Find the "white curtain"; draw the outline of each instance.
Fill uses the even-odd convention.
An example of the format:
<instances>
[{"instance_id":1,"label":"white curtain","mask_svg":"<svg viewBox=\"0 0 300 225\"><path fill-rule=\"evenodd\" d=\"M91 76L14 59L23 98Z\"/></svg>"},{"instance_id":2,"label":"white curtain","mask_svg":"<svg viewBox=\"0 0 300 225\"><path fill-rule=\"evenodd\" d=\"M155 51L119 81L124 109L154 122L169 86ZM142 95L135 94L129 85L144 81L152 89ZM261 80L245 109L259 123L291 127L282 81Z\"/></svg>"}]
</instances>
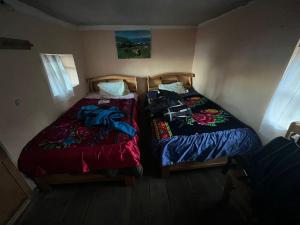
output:
<instances>
[{"instance_id":1,"label":"white curtain","mask_svg":"<svg viewBox=\"0 0 300 225\"><path fill-rule=\"evenodd\" d=\"M70 98L70 97L74 95L73 88L71 81L65 69L59 56L60 55L42 54L41 55L42 59L47 75L50 85L52 93L54 97L60 100L66 100Z\"/></svg>"},{"instance_id":2,"label":"white curtain","mask_svg":"<svg viewBox=\"0 0 300 225\"><path fill-rule=\"evenodd\" d=\"M296 48L283 76L273 96L266 111L260 127L260 132L263 137L264 141L268 141L275 137L280 136L284 136L291 122L296 121L300 121L300 51L299 42Z\"/></svg>"}]
</instances>

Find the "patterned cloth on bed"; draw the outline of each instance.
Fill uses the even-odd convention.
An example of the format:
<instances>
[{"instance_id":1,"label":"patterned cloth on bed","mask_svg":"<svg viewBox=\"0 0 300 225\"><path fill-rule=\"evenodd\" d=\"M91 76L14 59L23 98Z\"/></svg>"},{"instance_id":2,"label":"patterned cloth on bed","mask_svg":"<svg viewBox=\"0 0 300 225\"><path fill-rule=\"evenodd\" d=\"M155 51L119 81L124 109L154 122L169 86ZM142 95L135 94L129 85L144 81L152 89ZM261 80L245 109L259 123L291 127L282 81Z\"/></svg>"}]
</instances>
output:
<instances>
[{"instance_id":1,"label":"patterned cloth on bed","mask_svg":"<svg viewBox=\"0 0 300 225\"><path fill-rule=\"evenodd\" d=\"M257 135L253 130L216 104L205 97L197 93L184 99L185 104L189 106L192 110L192 116L183 120L177 120L169 122L162 117L158 117L152 118L152 127L154 139L154 153L161 161L162 166L166 166L191 161L204 161L213 159L224 156L232 156L238 154L242 154L261 147L261 142Z\"/></svg>"},{"instance_id":2,"label":"patterned cloth on bed","mask_svg":"<svg viewBox=\"0 0 300 225\"><path fill-rule=\"evenodd\" d=\"M138 136L136 133L133 137L114 129L108 129L104 125L91 126L87 126L76 118L78 113L83 107L93 105L103 108L116 107L127 116L120 118L120 122L128 123L138 132L137 119L137 102L133 99L112 99L106 104L98 105L98 99L89 99L83 98L55 121L47 127L31 140L24 148L19 158L18 163L19 169L25 174L30 177L37 177L47 175L63 173L83 173L107 170L115 171L120 169L141 168L140 159L140 154L138 146Z\"/></svg>"}]
</instances>

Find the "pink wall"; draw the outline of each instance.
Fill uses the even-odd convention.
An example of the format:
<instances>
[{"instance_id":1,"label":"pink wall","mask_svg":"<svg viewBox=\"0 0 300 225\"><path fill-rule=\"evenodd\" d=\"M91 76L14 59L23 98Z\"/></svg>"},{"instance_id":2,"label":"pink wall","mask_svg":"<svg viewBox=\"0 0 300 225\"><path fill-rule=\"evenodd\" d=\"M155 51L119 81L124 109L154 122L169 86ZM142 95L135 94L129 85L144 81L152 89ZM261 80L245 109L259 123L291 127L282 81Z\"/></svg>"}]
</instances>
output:
<instances>
[{"instance_id":1,"label":"pink wall","mask_svg":"<svg viewBox=\"0 0 300 225\"><path fill-rule=\"evenodd\" d=\"M200 26L197 33L193 71L196 75L194 84L197 90L211 98L240 119L250 125L258 131L262 119L267 106L281 78L300 36L299 16L300 12L300 6L299 1L289 0L267 0L263 1L255 1L247 6Z\"/></svg>"},{"instance_id":2,"label":"pink wall","mask_svg":"<svg viewBox=\"0 0 300 225\"><path fill-rule=\"evenodd\" d=\"M25 144L39 132L53 121L63 112L79 99L85 95L86 91L86 83L84 73L83 54L81 46L81 40L78 32L64 27L29 16L13 11L15 12L0 12L0 36L24 39L28 40L34 44L33 50L0 50L0 81L1 85L0 92L0 100L1 104L0 117L0 140L6 148L11 159L16 163L19 155ZM77 69L80 81L80 85L75 88L75 96L67 102L58 103L53 101L46 76L44 72L40 57L40 53L62 53L73 54ZM16 99L20 99L20 105L16 106L14 102Z\"/></svg>"},{"instance_id":3,"label":"pink wall","mask_svg":"<svg viewBox=\"0 0 300 225\"><path fill-rule=\"evenodd\" d=\"M109 30L87 31L81 32L83 43L87 77L91 77L113 73L133 75L141 77L145 77L149 75L166 72L191 72L194 54L194 48L196 29L154 29L152 32L152 41L151 58L147 59L118 59L115 41L114 31ZM145 85L143 81L139 81L144 84L139 85L143 90Z\"/></svg>"}]
</instances>

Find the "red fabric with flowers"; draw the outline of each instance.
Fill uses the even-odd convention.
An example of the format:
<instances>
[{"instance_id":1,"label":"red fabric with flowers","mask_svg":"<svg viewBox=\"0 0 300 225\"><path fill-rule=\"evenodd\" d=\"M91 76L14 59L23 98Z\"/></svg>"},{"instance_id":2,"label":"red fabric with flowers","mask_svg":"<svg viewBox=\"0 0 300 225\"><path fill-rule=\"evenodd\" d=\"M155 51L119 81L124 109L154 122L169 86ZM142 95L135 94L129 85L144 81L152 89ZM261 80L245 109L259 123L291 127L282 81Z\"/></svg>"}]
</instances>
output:
<instances>
[{"instance_id":1,"label":"red fabric with flowers","mask_svg":"<svg viewBox=\"0 0 300 225\"><path fill-rule=\"evenodd\" d=\"M27 144L20 155L18 163L19 169L27 175L31 177L35 177L52 174L65 173L84 173L104 169L111 169L135 167L140 166L140 154L138 146L138 135L131 138L126 134L117 131L111 130L103 132L103 128L99 126L93 127L86 127L76 118L77 114L81 107L87 105L98 105L98 100L94 99L87 99L83 98L53 123L42 131ZM138 132L137 119L137 105L135 99L113 99L108 103L103 106L116 106L128 116L121 120L127 122L133 126Z\"/></svg>"}]
</instances>

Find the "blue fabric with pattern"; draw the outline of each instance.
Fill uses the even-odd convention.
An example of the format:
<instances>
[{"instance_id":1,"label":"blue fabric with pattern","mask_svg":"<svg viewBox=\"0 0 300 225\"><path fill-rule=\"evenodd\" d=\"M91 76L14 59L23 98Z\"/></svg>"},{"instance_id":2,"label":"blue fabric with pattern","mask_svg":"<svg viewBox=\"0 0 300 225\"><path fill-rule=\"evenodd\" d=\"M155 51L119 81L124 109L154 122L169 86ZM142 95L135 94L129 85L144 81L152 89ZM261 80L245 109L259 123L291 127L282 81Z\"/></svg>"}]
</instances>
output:
<instances>
[{"instance_id":1,"label":"blue fabric with pattern","mask_svg":"<svg viewBox=\"0 0 300 225\"><path fill-rule=\"evenodd\" d=\"M81 107L81 108L77 115L78 120L82 121L86 126L90 127L100 125L104 126L107 130L112 128L127 134L131 137L135 136L136 132L135 128L134 128L129 124L125 122L119 121L118 120L126 116L123 112L120 111L117 107L101 108L95 105L89 105Z\"/></svg>"}]
</instances>

